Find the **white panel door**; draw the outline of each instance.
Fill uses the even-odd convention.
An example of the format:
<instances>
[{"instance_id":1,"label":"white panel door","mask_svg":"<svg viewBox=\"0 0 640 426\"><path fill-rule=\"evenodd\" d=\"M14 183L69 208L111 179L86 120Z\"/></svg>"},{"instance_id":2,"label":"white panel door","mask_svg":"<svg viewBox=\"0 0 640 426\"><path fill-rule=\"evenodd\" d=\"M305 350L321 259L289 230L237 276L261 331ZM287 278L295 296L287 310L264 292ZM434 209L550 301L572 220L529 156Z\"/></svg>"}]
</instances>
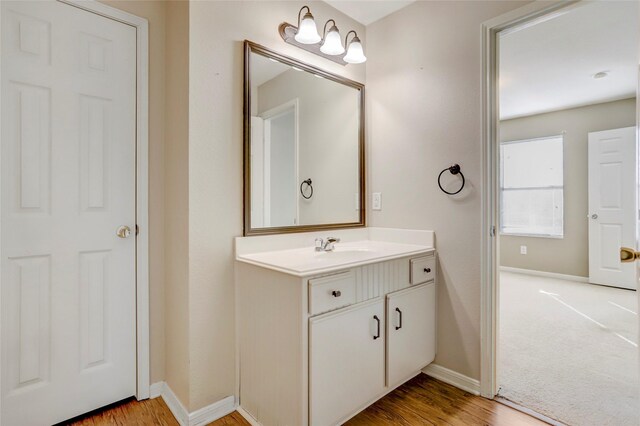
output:
<instances>
[{"instance_id":1,"label":"white panel door","mask_svg":"<svg viewBox=\"0 0 640 426\"><path fill-rule=\"evenodd\" d=\"M385 354L384 303L382 298L357 305L310 319L310 426L327 426L339 424L352 414L363 408L384 391L384 358Z\"/></svg>"},{"instance_id":2,"label":"white panel door","mask_svg":"<svg viewBox=\"0 0 640 426\"><path fill-rule=\"evenodd\" d=\"M636 189L636 136L635 127L624 128L589 133L588 150L588 181L589 209L588 213L589 229L589 280L593 283L632 289L636 289L636 269L634 263L621 263L619 252L621 247L636 247L636 218L637 212Z\"/></svg>"},{"instance_id":3,"label":"white panel door","mask_svg":"<svg viewBox=\"0 0 640 426\"><path fill-rule=\"evenodd\" d=\"M436 301L435 283L431 282L403 290L387 295L387 386L394 387L414 376L423 368L434 360L436 352Z\"/></svg>"},{"instance_id":4,"label":"white panel door","mask_svg":"<svg viewBox=\"0 0 640 426\"><path fill-rule=\"evenodd\" d=\"M49 425L134 395L136 382L135 285L135 236L119 238L115 231L124 224L135 233L135 148L136 32L133 27L54 1L2 2L1 146L1 351L2 425Z\"/></svg>"}]
</instances>

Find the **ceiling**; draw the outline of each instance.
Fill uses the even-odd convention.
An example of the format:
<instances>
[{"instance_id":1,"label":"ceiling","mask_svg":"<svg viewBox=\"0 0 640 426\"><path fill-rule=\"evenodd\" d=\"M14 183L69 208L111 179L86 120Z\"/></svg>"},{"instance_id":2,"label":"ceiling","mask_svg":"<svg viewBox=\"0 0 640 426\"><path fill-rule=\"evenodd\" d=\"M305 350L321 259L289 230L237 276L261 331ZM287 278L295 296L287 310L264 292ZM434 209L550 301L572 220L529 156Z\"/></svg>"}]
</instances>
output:
<instances>
[{"instance_id":1,"label":"ceiling","mask_svg":"<svg viewBox=\"0 0 640 426\"><path fill-rule=\"evenodd\" d=\"M501 36L500 41L500 102L501 118L505 119L626 98L635 96L637 83L638 45L639 24L638 19L638 3L631 1L599 1L586 3L554 18ZM593 79L593 75L602 71L608 72L607 78Z\"/></svg>"},{"instance_id":2,"label":"ceiling","mask_svg":"<svg viewBox=\"0 0 640 426\"><path fill-rule=\"evenodd\" d=\"M403 8L414 2L415 0L365 0L352 0L348 1L342 0L324 0L329 4L340 11L362 24L366 26L393 13L394 12Z\"/></svg>"},{"instance_id":3,"label":"ceiling","mask_svg":"<svg viewBox=\"0 0 640 426\"><path fill-rule=\"evenodd\" d=\"M292 67L258 54L251 54L251 82L253 86L259 86L292 68Z\"/></svg>"}]
</instances>

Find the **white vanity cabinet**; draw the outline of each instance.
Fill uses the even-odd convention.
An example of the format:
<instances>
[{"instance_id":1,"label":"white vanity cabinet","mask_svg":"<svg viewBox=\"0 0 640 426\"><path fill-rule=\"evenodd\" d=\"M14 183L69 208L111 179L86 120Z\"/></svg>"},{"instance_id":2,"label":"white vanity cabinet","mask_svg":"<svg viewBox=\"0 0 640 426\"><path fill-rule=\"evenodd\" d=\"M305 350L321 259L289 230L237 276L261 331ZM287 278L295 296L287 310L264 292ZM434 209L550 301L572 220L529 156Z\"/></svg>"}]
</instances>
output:
<instances>
[{"instance_id":1,"label":"white vanity cabinet","mask_svg":"<svg viewBox=\"0 0 640 426\"><path fill-rule=\"evenodd\" d=\"M236 294L238 345L239 402L241 409L262 425L295 425L328 426L342 423L418 373L434 359L436 350L436 259L434 250L430 249L410 256L352 267L309 276L302 276L243 262L236 263Z\"/></svg>"},{"instance_id":2,"label":"white vanity cabinet","mask_svg":"<svg viewBox=\"0 0 640 426\"><path fill-rule=\"evenodd\" d=\"M384 363L385 359L385 330L384 326L385 314L384 302L380 297L372 301L361 303L348 308L311 318L309 322L310 352L309 358L310 402L310 416L312 425L330 425L337 424L359 408L364 407L384 391L385 385Z\"/></svg>"},{"instance_id":3,"label":"white vanity cabinet","mask_svg":"<svg viewBox=\"0 0 640 426\"><path fill-rule=\"evenodd\" d=\"M435 347L436 295L434 282L430 282L386 295L386 311L388 315L387 330L387 357L386 362L387 384L392 387L399 385L415 375L415 372L430 363L435 357Z\"/></svg>"}]
</instances>

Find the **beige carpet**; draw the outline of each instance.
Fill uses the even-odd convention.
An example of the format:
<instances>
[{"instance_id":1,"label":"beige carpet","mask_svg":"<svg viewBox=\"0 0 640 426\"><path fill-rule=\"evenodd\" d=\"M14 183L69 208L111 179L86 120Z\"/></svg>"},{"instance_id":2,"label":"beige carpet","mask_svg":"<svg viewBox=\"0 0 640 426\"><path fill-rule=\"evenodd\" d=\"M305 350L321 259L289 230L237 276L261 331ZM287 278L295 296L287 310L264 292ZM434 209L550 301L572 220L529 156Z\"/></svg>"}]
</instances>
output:
<instances>
[{"instance_id":1,"label":"beige carpet","mask_svg":"<svg viewBox=\"0 0 640 426\"><path fill-rule=\"evenodd\" d=\"M596 425L635 426L639 424L640 412L638 377L638 337L637 296L636 292L576 282L503 272L501 276L500 301L500 336L498 365L500 396L567 424L585 426Z\"/></svg>"}]
</instances>

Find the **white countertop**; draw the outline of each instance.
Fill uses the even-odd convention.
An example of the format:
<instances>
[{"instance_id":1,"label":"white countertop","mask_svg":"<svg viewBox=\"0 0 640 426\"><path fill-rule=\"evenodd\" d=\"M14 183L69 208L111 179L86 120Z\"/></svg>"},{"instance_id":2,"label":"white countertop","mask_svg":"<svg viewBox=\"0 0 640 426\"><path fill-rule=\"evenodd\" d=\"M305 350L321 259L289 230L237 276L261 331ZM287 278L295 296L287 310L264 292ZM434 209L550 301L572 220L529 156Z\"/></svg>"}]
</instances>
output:
<instances>
[{"instance_id":1,"label":"white countertop","mask_svg":"<svg viewBox=\"0 0 640 426\"><path fill-rule=\"evenodd\" d=\"M297 276L302 277L327 273L351 267L359 266L415 255L427 253L435 249L431 246L415 244L368 240L362 240L340 243L336 243L334 251L326 252L316 252L314 247L309 247L259 252L255 253L237 254L237 260L243 262Z\"/></svg>"}]
</instances>

